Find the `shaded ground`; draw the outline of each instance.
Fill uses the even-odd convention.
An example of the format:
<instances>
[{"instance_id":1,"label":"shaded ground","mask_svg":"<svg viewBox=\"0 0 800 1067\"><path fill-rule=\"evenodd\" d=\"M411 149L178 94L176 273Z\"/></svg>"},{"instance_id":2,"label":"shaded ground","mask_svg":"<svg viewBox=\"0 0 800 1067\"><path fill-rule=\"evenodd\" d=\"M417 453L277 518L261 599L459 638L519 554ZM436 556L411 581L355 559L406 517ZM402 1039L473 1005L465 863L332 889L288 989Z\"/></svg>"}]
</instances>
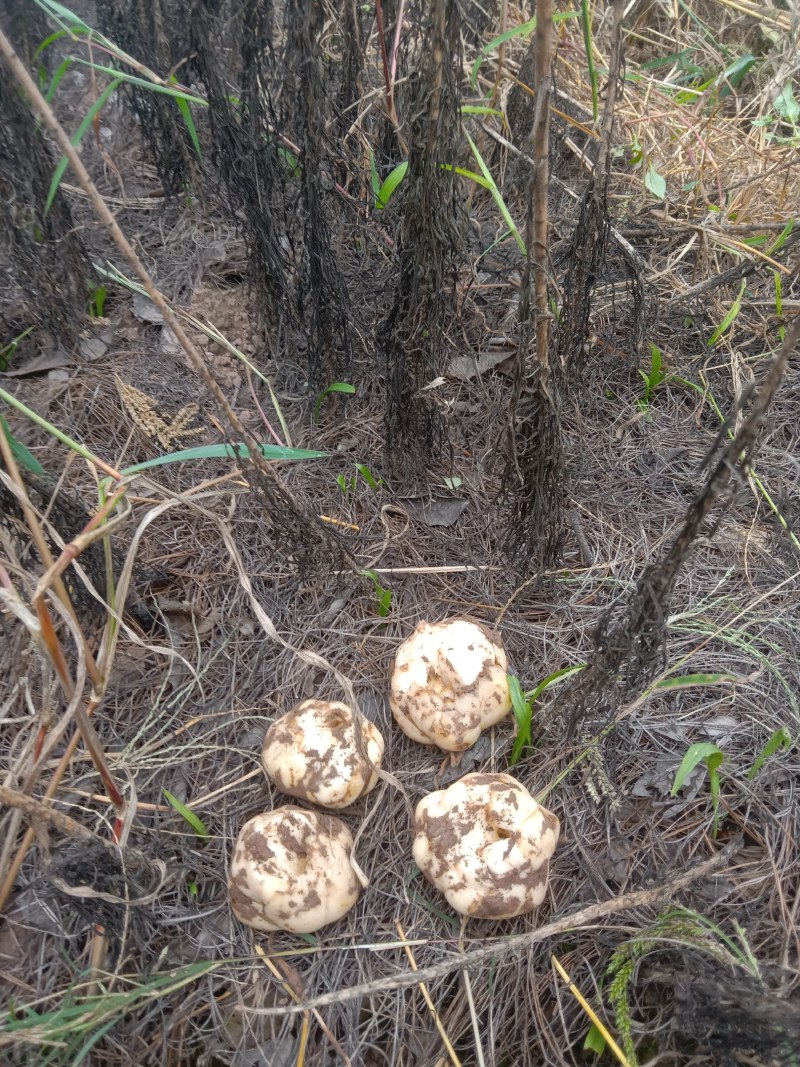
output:
<instances>
[{"instance_id":1,"label":"shaded ground","mask_svg":"<svg viewBox=\"0 0 800 1067\"><path fill-rule=\"evenodd\" d=\"M618 119L610 208L613 225L644 259L650 330L670 376L644 405L639 356L629 347L630 282L612 250L594 299L588 365L565 386L566 538L559 566L541 577L513 572L501 553L508 520L495 456L508 404L522 261L512 240L488 250L505 228L489 195L465 183L468 261L458 276L434 399L448 425L450 453L422 468L384 454L384 373L375 342L395 272L391 246L402 208L343 210L330 237L351 297L355 397L325 399L317 423L301 331L264 332L254 311L242 240L212 200L143 201L157 185L131 120L113 102L103 114L106 152L124 178L124 190L89 140L84 155L167 296L225 334L272 382L294 445L325 451L324 458L277 468L296 499L339 533L361 568L373 568L392 601L384 617L372 582L347 570L297 575L290 547L271 538L260 500L229 460L159 468L131 482L128 521L115 537L118 573L130 551L137 613L122 625L108 694L94 717L115 775L133 799L128 876L54 826L23 862L0 934L0 973L7 1005L0 1040L11 1063L316 1064L435 1064L452 1062L418 986L401 985L410 968L404 937L419 968L448 962L452 970L426 983L441 1026L463 1064L580 1064L589 1020L550 963L554 954L627 1050L636 1045L640 1062L793 1064L800 1046L797 747L777 753L750 779L748 772L776 730L798 733L798 366L796 354L761 437L754 476L738 486L691 558L672 601L663 679L687 678L620 707L593 758L603 722L571 736L554 710L563 681L535 704L534 744L513 773L559 815L563 828L545 904L529 919L461 926L411 863L409 807L434 787L441 760L394 729L386 695L394 650L418 621L468 613L501 628L513 671L528 691L554 672L586 661L595 627L674 537L703 478L704 462L728 413L780 342L773 269L781 270L784 315L798 307L797 252L792 240L762 259L798 204L796 146L767 141L752 119L769 112L769 77L791 80L778 45L745 96L691 115L635 64L668 52L657 36L675 29L654 15L629 26L629 81ZM335 674L304 661L295 650L315 652L350 680L363 710L385 733L388 781L344 814L370 885L348 917L311 939L255 936L233 919L227 904L226 864L239 828L249 816L283 802L260 772L259 751L267 724L303 697L343 697ZM80 344L55 366L1 381L4 388L119 469L183 447L225 441L214 407L149 308L121 287L110 287L103 320L87 321ZM1 698L5 783L18 789L28 771L40 713L65 711L23 628L3 614ZM667 899L510 951L504 939L634 890L654 888L739 838L727 866ZM552 269L562 283L590 139L555 123ZM280 430L267 390L231 353L203 340L212 368L243 423L261 440ZM90 762L79 749L57 793L56 808L106 839L114 816ZM97 497L93 475L42 431L8 412L10 429L88 510ZM591 123L578 26L563 24L555 104ZM695 742L714 742L723 752L719 834L714 838L707 775L700 767L676 797L669 794L681 759ZM506 771L514 732L509 720L465 755L461 770ZM30 597L39 573L20 532L2 541L2 555L19 591ZM503 193L518 221L525 216L519 164L485 138L480 147L507 181ZM732 23L711 3L719 37L753 49L779 13ZM668 178L668 201L657 202L630 161L631 130L654 170ZM738 317L715 345L707 343L740 293L740 279L717 276L752 262ZM79 191L65 191L89 244L106 249ZM91 978L95 921L110 934L103 979ZM164 798L165 789L192 808L209 832L201 841ZM79 600L87 631L98 635L106 615L90 595ZM26 822L6 812L4 861L9 862ZM464 977L458 954L489 946L497 953ZM89 83L64 82L64 99L78 115ZM315 1014L288 1014L288 1004L334 994ZM365 198L369 185L363 148L351 185ZM14 355L16 372L37 356L35 336ZM709 49L690 20L678 44ZM42 789L64 748L61 743L40 775ZM524 47L516 43L504 60L516 70ZM354 168L355 150L343 139L343 166ZM167 865L162 879L135 855ZM356 464L383 481L372 489Z\"/></svg>"}]
</instances>

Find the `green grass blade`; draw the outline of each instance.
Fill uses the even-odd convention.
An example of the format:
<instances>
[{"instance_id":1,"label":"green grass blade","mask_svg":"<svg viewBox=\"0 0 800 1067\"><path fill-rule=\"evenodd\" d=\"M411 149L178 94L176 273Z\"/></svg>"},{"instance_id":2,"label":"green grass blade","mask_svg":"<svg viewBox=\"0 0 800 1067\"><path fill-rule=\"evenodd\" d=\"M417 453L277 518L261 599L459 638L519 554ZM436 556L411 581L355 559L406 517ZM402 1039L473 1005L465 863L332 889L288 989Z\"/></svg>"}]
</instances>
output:
<instances>
[{"instance_id":1,"label":"green grass blade","mask_svg":"<svg viewBox=\"0 0 800 1067\"><path fill-rule=\"evenodd\" d=\"M793 741L792 736L787 728L783 727L775 731L770 738L747 773L747 777L752 780L758 773L765 762L778 751L785 748L787 751L792 747Z\"/></svg>"},{"instance_id":2,"label":"green grass blade","mask_svg":"<svg viewBox=\"0 0 800 1067\"><path fill-rule=\"evenodd\" d=\"M75 61L89 67L99 73L103 73L128 84L143 88L149 91L155 92L202 106L208 106L208 100L190 93L183 89L176 88L130 74L115 68L76 57Z\"/></svg>"},{"instance_id":3,"label":"green grass blade","mask_svg":"<svg viewBox=\"0 0 800 1067\"><path fill-rule=\"evenodd\" d=\"M766 254L771 256L780 250L793 231L794 227L794 220L790 219L773 243L767 247Z\"/></svg>"},{"instance_id":4,"label":"green grass blade","mask_svg":"<svg viewBox=\"0 0 800 1067\"><path fill-rule=\"evenodd\" d=\"M381 183L376 166L374 152L370 149L370 178L373 195L377 201L381 187Z\"/></svg>"},{"instance_id":5,"label":"green grass blade","mask_svg":"<svg viewBox=\"0 0 800 1067\"><path fill-rule=\"evenodd\" d=\"M588 0L581 0L581 8L580 15L588 72L591 86L593 119L597 123L599 112L598 77L594 62L592 40L591 14Z\"/></svg>"},{"instance_id":6,"label":"green grass blade","mask_svg":"<svg viewBox=\"0 0 800 1067\"><path fill-rule=\"evenodd\" d=\"M670 690L679 690L701 686L706 686L730 683L740 683L742 678L735 675L723 673L694 673L660 680L653 685L651 692Z\"/></svg>"},{"instance_id":7,"label":"green grass blade","mask_svg":"<svg viewBox=\"0 0 800 1067\"><path fill-rule=\"evenodd\" d=\"M71 139L73 146L77 147L97 114L101 111L110 97L120 85L123 79L117 77L108 84L84 117L75 133ZM62 157L57 166L50 185L44 209L44 215L48 213L68 164L67 157Z\"/></svg>"},{"instance_id":8,"label":"green grass blade","mask_svg":"<svg viewBox=\"0 0 800 1067\"><path fill-rule=\"evenodd\" d=\"M670 795L676 796L686 779L699 763L705 761L710 771L713 763L715 769L723 759L724 755L717 745L707 742L699 742L690 746L683 759L677 771Z\"/></svg>"},{"instance_id":9,"label":"green grass blade","mask_svg":"<svg viewBox=\"0 0 800 1067\"><path fill-rule=\"evenodd\" d=\"M99 460L90 450L64 433L33 410L28 407L11 394L0 387L0 400L3 400L37 425L50 435L93 464L99 464Z\"/></svg>"},{"instance_id":10,"label":"green grass blade","mask_svg":"<svg viewBox=\"0 0 800 1067\"><path fill-rule=\"evenodd\" d=\"M168 790L164 788L163 793L170 804L184 819L187 823L195 832L197 836L203 840L207 840L210 836L207 828L202 820L199 816L177 798Z\"/></svg>"},{"instance_id":11,"label":"green grass blade","mask_svg":"<svg viewBox=\"0 0 800 1067\"><path fill-rule=\"evenodd\" d=\"M737 317L741 309L742 300L746 286L746 279L742 279L740 290L732 305L717 328L713 332L707 343L707 347L712 347L730 327Z\"/></svg>"},{"instance_id":12,"label":"green grass blade","mask_svg":"<svg viewBox=\"0 0 800 1067\"><path fill-rule=\"evenodd\" d=\"M517 731L513 744L509 762L510 766L514 766L518 763L525 748L531 744L532 736L532 705L527 699L516 676L508 674L507 678L514 716L516 721Z\"/></svg>"},{"instance_id":13,"label":"green grass blade","mask_svg":"<svg viewBox=\"0 0 800 1067\"><path fill-rule=\"evenodd\" d=\"M48 103L52 103L54 96L61 81L74 62L73 58L68 56L62 62L54 74L44 94L45 98Z\"/></svg>"},{"instance_id":14,"label":"green grass blade","mask_svg":"<svg viewBox=\"0 0 800 1067\"><path fill-rule=\"evenodd\" d=\"M322 404L326 397L331 394L340 394L353 395L356 393L356 389L352 384L344 382L335 382L325 389L318 397L315 404L313 416L314 423L318 420Z\"/></svg>"},{"instance_id":15,"label":"green grass blade","mask_svg":"<svg viewBox=\"0 0 800 1067\"><path fill-rule=\"evenodd\" d=\"M387 206L394 192L404 178L408 169L408 161L404 161L392 170L385 180L381 185L376 198L376 208L381 211Z\"/></svg>"},{"instance_id":16,"label":"green grass blade","mask_svg":"<svg viewBox=\"0 0 800 1067\"><path fill-rule=\"evenodd\" d=\"M194 121L191 112L190 105L185 95L182 94L175 97L175 101L183 119L188 135L191 141L198 159L202 162L202 152Z\"/></svg>"},{"instance_id":17,"label":"green grass blade","mask_svg":"<svg viewBox=\"0 0 800 1067\"><path fill-rule=\"evenodd\" d=\"M93 33L92 28L67 7L53 0L33 0L40 8L54 20L60 24L62 20L69 25L63 28L73 32L77 30L87 33Z\"/></svg>"},{"instance_id":18,"label":"green grass blade","mask_svg":"<svg viewBox=\"0 0 800 1067\"><path fill-rule=\"evenodd\" d=\"M4 433L9 444L12 453L19 464L38 476L46 476L46 471L32 453L20 442L13 436L6 420L0 414L0 433Z\"/></svg>"},{"instance_id":19,"label":"green grass blade","mask_svg":"<svg viewBox=\"0 0 800 1067\"><path fill-rule=\"evenodd\" d=\"M582 671L586 667L586 663L582 663L557 670L547 676L531 691L525 694L526 698L532 703L536 701L541 694L556 683Z\"/></svg>"},{"instance_id":20,"label":"green grass blade","mask_svg":"<svg viewBox=\"0 0 800 1067\"><path fill-rule=\"evenodd\" d=\"M500 192L479 150L467 131L465 129L464 133L485 180L489 183L488 188L495 201L506 224L514 237L523 256L527 255L526 247L517 227L513 220Z\"/></svg>"},{"instance_id":21,"label":"green grass blade","mask_svg":"<svg viewBox=\"0 0 800 1067\"><path fill-rule=\"evenodd\" d=\"M246 445L217 444L196 447L165 455L125 468L121 473L126 476L152 469L164 465L209 459L228 458L248 458L251 452ZM298 461L323 458L328 454L320 451L290 448L271 444L263 444L258 448L264 458L271 461Z\"/></svg>"}]
</instances>

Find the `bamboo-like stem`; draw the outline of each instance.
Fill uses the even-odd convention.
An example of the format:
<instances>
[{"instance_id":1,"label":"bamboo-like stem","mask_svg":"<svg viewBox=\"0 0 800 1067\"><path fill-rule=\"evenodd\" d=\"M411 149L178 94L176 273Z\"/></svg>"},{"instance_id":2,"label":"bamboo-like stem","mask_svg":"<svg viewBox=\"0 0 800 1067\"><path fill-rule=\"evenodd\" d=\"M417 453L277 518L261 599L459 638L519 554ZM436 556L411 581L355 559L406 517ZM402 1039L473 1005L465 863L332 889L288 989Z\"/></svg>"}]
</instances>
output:
<instances>
[{"instance_id":1,"label":"bamboo-like stem","mask_svg":"<svg viewBox=\"0 0 800 1067\"><path fill-rule=\"evenodd\" d=\"M551 89L551 47L553 16L553 0L537 0L534 51L536 106L533 135L533 151L534 167L532 196L533 226L532 240L528 239L528 252L534 288L533 313L535 332L535 354L541 383L545 391L549 391L550 370L549 359L549 329L550 315L547 289L548 221L549 143L549 108Z\"/></svg>"}]
</instances>

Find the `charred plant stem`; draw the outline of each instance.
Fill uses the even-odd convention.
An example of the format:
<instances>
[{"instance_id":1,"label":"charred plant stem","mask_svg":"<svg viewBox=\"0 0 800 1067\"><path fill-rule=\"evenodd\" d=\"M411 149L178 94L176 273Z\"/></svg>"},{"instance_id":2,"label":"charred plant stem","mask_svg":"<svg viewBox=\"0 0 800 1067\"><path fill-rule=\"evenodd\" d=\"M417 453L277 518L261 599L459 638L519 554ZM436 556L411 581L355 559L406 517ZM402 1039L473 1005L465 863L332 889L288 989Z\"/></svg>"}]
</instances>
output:
<instances>
[{"instance_id":1,"label":"charred plant stem","mask_svg":"<svg viewBox=\"0 0 800 1067\"><path fill-rule=\"evenodd\" d=\"M382 0L376 0L376 21L385 83L387 108L388 116L393 125L397 127L397 118L395 110L392 76L390 72L389 59L386 44L386 38L383 17Z\"/></svg>"},{"instance_id":2,"label":"charred plant stem","mask_svg":"<svg viewBox=\"0 0 800 1067\"><path fill-rule=\"evenodd\" d=\"M263 459L258 443L242 424L215 378L210 372L200 351L189 337L167 301L155 285L147 270L119 226L114 216L92 180L74 146L4 33L0 29L0 52L5 58L14 77L67 159L97 216L107 229L112 239L180 344L192 369L202 380L224 415L230 429L248 447L250 462L258 476L258 483L269 506L275 503L274 496L289 512L299 514L292 497L278 476ZM307 528L312 527L317 540L331 546L334 542L333 536L302 515ZM354 562L337 542L337 553L355 567Z\"/></svg>"},{"instance_id":3,"label":"charred plant stem","mask_svg":"<svg viewBox=\"0 0 800 1067\"><path fill-rule=\"evenodd\" d=\"M535 34L535 64L537 89L533 152L535 166L533 176L533 240L529 244L534 292L534 316L536 357L541 383L545 391L549 392L550 376L548 341L550 316L547 297L548 206L549 148L550 59L553 11L552 0L537 0L537 20Z\"/></svg>"}]
</instances>

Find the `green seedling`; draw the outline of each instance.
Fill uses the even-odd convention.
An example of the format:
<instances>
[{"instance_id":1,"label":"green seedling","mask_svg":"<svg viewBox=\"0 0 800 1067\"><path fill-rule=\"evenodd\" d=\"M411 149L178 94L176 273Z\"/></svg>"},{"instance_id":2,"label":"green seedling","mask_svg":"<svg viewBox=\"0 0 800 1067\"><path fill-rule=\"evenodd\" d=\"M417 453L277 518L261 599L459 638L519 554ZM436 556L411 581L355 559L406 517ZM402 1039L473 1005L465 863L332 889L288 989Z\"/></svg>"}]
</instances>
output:
<instances>
[{"instance_id":1,"label":"green seedling","mask_svg":"<svg viewBox=\"0 0 800 1067\"><path fill-rule=\"evenodd\" d=\"M746 279L742 279L741 285L738 293L733 303L721 322L713 332L707 343L707 347L712 347L732 325L740 312L742 304L742 300L746 286Z\"/></svg>"},{"instance_id":2,"label":"green seedling","mask_svg":"<svg viewBox=\"0 0 800 1067\"><path fill-rule=\"evenodd\" d=\"M392 601L392 591L383 586L376 571L371 569L361 571L364 576L369 578L372 582L377 603L378 614L382 618L386 618L390 613Z\"/></svg>"},{"instance_id":3,"label":"green seedling","mask_svg":"<svg viewBox=\"0 0 800 1067\"><path fill-rule=\"evenodd\" d=\"M347 496L354 492L357 488L360 476L371 490L377 490L383 488L386 483L380 476L375 476L366 464L357 464L355 468L356 473L348 478L344 473L337 476L336 481L345 496Z\"/></svg>"},{"instance_id":4,"label":"green seedling","mask_svg":"<svg viewBox=\"0 0 800 1067\"><path fill-rule=\"evenodd\" d=\"M384 480L379 476L374 476L367 464L356 464L356 472L362 477L371 490L375 490L383 487L385 484Z\"/></svg>"},{"instance_id":5,"label":"green seedling","mask_svg":"<svg viewBox=\"0 0 800 1067\"><path fill-rule=\"evenodd\" d=\"M527 699L517 678L512 675L508 675L508 682L514 716L516 721L517 731L509 761L510 766L514 766L518 763L525 748L531 744L532 738L532 721L533 709L532 702Z\"/></svg>"},{"instance_id":6,"label":"green seedling","mask_svg":"<svg viewBox=\"0 0 800 1067\"><path fill-rule=\"evenodd\" d=\"M18 347L23 340L32 333L34 328L32 325L12 339L9 343L4 346L0 347L0 371L5 372L8 368Z\"/></svg>"},{"instance_id":7,"label":"green seedling","mask_svg":"<svg viewBox=\"0 0 800 1067\"><path fill-rule=\"evenodd\" d=\"M0 414L0 433L4 434L9 444L11 451L15 458L18 464L34 474L40 476L46 476L46 471L25 445L18 441L12 434L6 420Z\"/></svg>"},{"instance_id":8,"label":"green seedling","mask_svg":"<svg viewBox=\"0 0 800 1067\"><path fill-rule=\"evenodd\" d=\"M335 382L329 386L317 397L314 408L313 417L313 422L318 422L321 409L324 400L331 394L337 394L354 395L357 391L352 384L344 382Z\"/></svg>"},{"instance_id":9,"label":"green seedling","mask_svg":"<svg viewBox=\"0 0 800 1067\"><path fill-rule=\"evenodd\" d=\"M716 838L718 829L719 816L720 782L719 767L725 757L721 749L709 742L699 742L690 746L677 771L670 796L676 796L691 772L701 763L705 763L709 778L709 788L713 804L712 837Z\"/></svg>"},{"instance_id":10,"label":"green seedling","mask_svg":"<svg viewBox=\"0 0 800 1067\"><path fill-rule=\"evenodd\" d=\"M513 675L507 675L513 711L517 726L517 732L509 760L510 766L517 765L525 748L532 744L532 726L533 708L537 699L551 686L583 670L586 664L579 664L557 670L547 676L528 692L522 690L519 680Z\"/></svg>"},{"instance_id":11,"label":"green seedling","mask_svg":"<svg viewBox=\"0 0 800 1067\"><path fill-rule=\"evenodd\" d=\"M209 833L204 823L200 817L188 807L179 800L168 789L163 789L164 796L177 813L180 814L195 833L203 842L209 839Z\"/></svg>"},{"instance_id":12,"label":"green seedling","mask_svg":"<svg viewBox=\"0 0 800 1067\"><path fill-rule=\"evenodd\" d=\"M661 351L655 344L651 343L650 348L651 361L649 369L638 368L638 372L644 383L644 395L638 402L639 409L647 412L656 389L667 379L667 375L663 368Z\"/></svg>"},{"instance_id":13,"label":"green seedling","mask_svg":"<svg viewBox=\"0 0 800 1067\"><path fill-rule=\"evenodd\" d=\"M598 1026L594 1023L592 1023L585 1037L583 1048L584 1052L592 1052L599 1056L605 1052L607 1045L605 1037Z\"/></svg>"},{"instance_id":14,"label":"green seedling","mask_svg":"<svg viewBox=\"0 0 800 1067\"><path fill-rule=\"evenodd\" d=\"M372 162L373 174L373 189L375 196L375 205L378 210L383 210L388 204L392 196L405 177L408 169L408 161L403 161L392 170L381 184L374 166L374 158Z\"/></svg>"},{"instance_id":15,"label":"green seedling","mask_svg":"<svg viewBox=\"0 0 800 1067\"><path fill-rule=\"evenodd\" d=\"M800 106L794 94L792 83L788 81L773 99L770 113L753 121L753 126L768 128L764 139L779 144L792 144L800 140ZM792 134L779 133L778 130L790 129Z\"/></svg>"},{"instance_id":16,"label":"green seedling","mask_svg":"<svg viewBox=\"0 0 800 1067\"><path fill-rule=\"evenodd\" d=\"M652 162L650 162L644 178L644 183L645 187L657 200L662 201L666 198L666 190L667 192L666 179L656 169Z\"/></svg>"},{"instance_id":17,"label":"green seedling","mask_svg":"<svg viewBox=\"0 0 800 1067\"><path fill-rule=\"evenodd\" d=\"M766 761L768 759L782 749L789 750L793 744L793 740L791 735L787 728L783 727L774 732L758 756L747 774L748 779L754 779Z\"/></svg>"},{"instance_id":18,"label":"green seedling","mask_svg":"<svg viewBox=\"0 0 800 1067\"><path fill-rule=\"evenodd\" d=\"M175 100L176 104L180 112L187 132L198 159L202 162L202 151L188 100L184 95L176 95ZM177 84L177 77L173 74L169 78L170 84L174 85Z\"/></svg>"},{"instance_id":19,"label":"green seedling","mask_svg":"<svg viewBox=\"0 0 800 1067\"><path fill-rule=\"evenodd\" d=\"M103 318L107 294L107 288L103 285L98 285L92 289L89 304L89 313L91 317L99 319Z\"/></svg>"}]
</instances>

